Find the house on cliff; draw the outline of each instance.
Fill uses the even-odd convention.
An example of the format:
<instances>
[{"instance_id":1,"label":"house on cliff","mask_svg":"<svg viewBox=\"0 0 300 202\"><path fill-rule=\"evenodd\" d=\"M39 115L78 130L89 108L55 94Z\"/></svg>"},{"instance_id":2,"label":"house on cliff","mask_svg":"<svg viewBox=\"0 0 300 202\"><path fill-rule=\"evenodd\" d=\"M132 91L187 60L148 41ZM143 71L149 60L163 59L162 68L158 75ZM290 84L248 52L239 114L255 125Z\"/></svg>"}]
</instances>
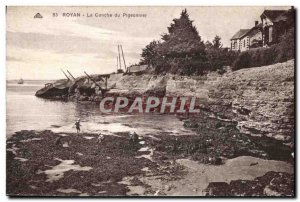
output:
<instances>
[{"instance_id":1,"label":"house on cliff","mask_svg":"<svg viewBox=\"0 0 300 202\"><path fill-rule=\"evenodd\" d=\"M286 32L291 28L294 27L295 19L295 11L293 7L291 9L287 10L265 10L260 16L262 24L263 42L263 46L269 46L273 44L275 44L279 42L279 37Z\"/></svg>"},{"instance_id":2,"label":"house on cliff","mask_svg":"<svg viewBox=\"0 0 300 202\"><path fill-rule=\"evenodd\" d=\"M238 51L245 51L251 49L249 48L254 48L262 46L262 24L257 21L255 21L255 26L250 29L242 29L237 32L231 39L231 50Z\"/></svg>"},{"instance_id":3,"label":"house on cliff","mask_svg":"<svg viewBox=\"0 0 300 202\"><path fill-rule=\"evenodd\" d=\"M245 48L247 44L243 44L244 43L243 38L245 35L249 30L250 29L240 29L231 39L231 50L238 51L242 51L243 47L243 45L245 45L244 46L245 51L247 49Z\"/></svg>"},{"instance_id":4,"label":"house on cliff","mask_svg":"<svg viewBox=\"0 0 300 202\"><path fill-rule=\"evenodd\" d=\"M261 23L255 20L255 26L250 29L242 29L237 32L231 39L231 50L238 51L244 51L248 50L252 48L262 47L266 47L279 42L280 35L282 35L294 26L295 22L295 11L293 7L288 10L266 10L260 15Z\"/></svg>"}]
</instances>

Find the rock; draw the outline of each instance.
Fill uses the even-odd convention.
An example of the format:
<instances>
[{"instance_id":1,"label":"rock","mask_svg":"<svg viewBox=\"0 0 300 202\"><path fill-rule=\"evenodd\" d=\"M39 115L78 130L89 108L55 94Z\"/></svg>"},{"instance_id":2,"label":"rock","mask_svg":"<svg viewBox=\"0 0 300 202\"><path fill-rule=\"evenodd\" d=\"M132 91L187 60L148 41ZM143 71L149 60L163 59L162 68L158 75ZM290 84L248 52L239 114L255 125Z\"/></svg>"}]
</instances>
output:
<instances>
[{"instance_id":1,"label":"rock","mask_svg":"<svg viewBox=\"0 0 300 202\"><path fill-rule=\"evenodd\" d=\"M100 102L102 99L103 98L99 96L95 96L93 100L95 102Z\"/></svg>"},{"instance_id":2,"label":"rock","mask_svg":"<svg viewBox=\"0 0 300 202\"><path fill-rule=\"evenodd\" d=\"M246 196L244 197L251 196L294 196L294 175L286 173L282 173L270 171L265 174L264 176L258 177L253 180L233 180L228 184L224 182L211 182L205 190L207 196Z\"/></svg>"},{"instance_id":3,"label":"rock","mask_svg":"<svg viewBox=\"0 0 300 202\"><path fill-rule=\"evenodd\" d=\"M210 91L209 96L209 101L208 106L210 110L216 112L218 116L226 116L228 119L237 121L244 126L239 128L244 132L250 134L266 136L286 142L292 141L291 139L294 133L294 115L294 85L295 87L294 78L295 65L294 60L287 61L287 62L266 66L239 70L234 72L225 74L227 76L222 76L211 88L215 89L214 92ZM232 102L231 106L224 104Z\"/></svg>"},{"instance_id":4,"label":"rock","mask_svg":"<svg viewBox=\"0 0 300 202\"><path fill-rule=\"evenodd\" d=\"M62 136L61 136L57 138L56 137L55 144L56 145L58 146L62 144Z\"/></svg>"},{"instance_id":5,"label":"rock","mask_svg":"<svg viewBox=\"0 0 300 202\"><path fill-rule=\"evenodd\" d=\"M160 194L160 190L157 190L154 194L154 196L159 196Z\"/></svg>"},{"instance_id":6,"label":"rock","mask_svg":"<svg viewBox=\"0 0 300 202\"><path fill-rule=\"evenodd\" d=\"M222 159L219 157L209 157L209 162L214 165L221 165L222 163Z\"/></svg>"},{"instance_id":7,"label":"rock","mask_svg":"<svg viewBox=\"0 0 300 202\"><path fill-rule=\"evenodd\" d=\"M207 196L230 196L231 193L229 184L228 184L225 182L211 182L208 186L204 191L204 192L206 195Z\"/></svg>"},{"instance_id":8,"label":"rock","mask_svg":"<svg viewBox=\"0 0 300 202\"><path fill-rule=\"evenodd\" d=\"M100 134L99 135L97 139L97 143L102 143L104 140L104 135Z\"/></svg>"},{"instance_id":9,"label":"rock","mask_svg":"<svg viewBox=\"0 0 300 202\"><path fill-rule=\"evenodd\" d=\"M69 147L69 146L68 142L65 142L65 144L64 142L62 146L65 148Z\"/></svg>"},{"instance_id":10,"label":"rock","mask_svg":"<svg viewBox=\"0 0 300 202\"><path fill-rule=\"evenodd\" d=\"M268 186L266 186L264 190L264 194L267 196L280 196L280 193L277 192L273 190Z\"/></svg>"},{"instance_id":11,"label":"rock","mask_svg":"<svg viewBox=\"0 0 300 202\"><path fill-rule=\"evenodd\" d=\"M166 185L165 189L166 191L170 191L171 190L171 186L167 185Z\"/></svg>"},{"instance_id":12,"label":"rock","mask_svg":"<svg viewBox=\"0 0 300 202\"><path fill-rule=\"evenodd\" d=\"M189 128L198 128L199 124L198 126L198 123L195 122L185 121L183 125L184 127Z\"/></svg>"},{"instance_id":13,"label":"rock","mask_svg":"<svg viewBox=\"0 0 300 202\"><path fill-rule=\"evenodd\" d=\"M78 100L81 101L89 101L89 97L87 96L81 95L83 96L78 97Z\"/></svg>"},{"instance_id":14,"label":"rock","mask_svg":"<svg viewBox=\"0 0 300 202\"><path fill-rule=\"evenodd\" d=\"M139 140L139 136L135 133L137 132L130 132L129 135L129 143L134 144L138 143Z\"/></svg>"}]
</instances>

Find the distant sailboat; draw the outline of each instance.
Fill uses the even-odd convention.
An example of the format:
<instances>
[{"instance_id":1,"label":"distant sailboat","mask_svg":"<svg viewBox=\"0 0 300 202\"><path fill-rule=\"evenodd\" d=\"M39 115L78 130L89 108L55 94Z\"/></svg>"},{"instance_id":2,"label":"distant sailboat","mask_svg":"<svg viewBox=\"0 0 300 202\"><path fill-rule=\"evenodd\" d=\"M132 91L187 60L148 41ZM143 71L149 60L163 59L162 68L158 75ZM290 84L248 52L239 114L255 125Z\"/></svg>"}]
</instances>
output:
<instances>
[{"instance_id":1,"label":"distant sailboat","mask_svg":"<svg viewBox=\"0 0 300 202\"><path fill-rule=\"evenodd\" d=\"M21 78L18 82L18 84L23 84L24 82L25 81Z\"/></svg>"}]
</instances>

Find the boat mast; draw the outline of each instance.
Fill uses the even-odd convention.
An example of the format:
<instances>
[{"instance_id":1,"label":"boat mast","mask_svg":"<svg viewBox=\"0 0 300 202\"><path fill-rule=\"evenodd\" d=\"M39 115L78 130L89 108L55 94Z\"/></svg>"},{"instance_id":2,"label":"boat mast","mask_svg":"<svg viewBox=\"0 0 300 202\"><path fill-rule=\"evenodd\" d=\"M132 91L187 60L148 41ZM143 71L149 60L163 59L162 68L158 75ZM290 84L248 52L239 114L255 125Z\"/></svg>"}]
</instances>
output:
<instances>
[{"instance_id":1,"label":"boat mast","mask_svg":"<svg viewBox=\"0 0 300 202\"><path fill-rule=\"evenodd\" d=\"M119 59L117 55L117 71L119 68Z\"/></svg>"},{"instance_id":2,"label":"boat mast","mask_svg":"<svg viewBox=\"0 0 300 202\"><path fill-rule=\"evenodd\" d=\"M120 46L122 53L123 60L124 64L125 71L126 73L127 69L124 56L122 45L120 45Z\"/></svg>"},{"instance_id":3,"label":"boat mast","mask_svg":"<svg viewBox=\"0 0 300 202\"><path fill-rule=\"evenodd\" d=\"M120 45L118 43L118 52L119 62L119 66L121 70L121 62L120 57L121 59L120 54Z\"/></svg>"},{"instance_id":4,"label":"boat mast","mask_svg":"<svg viewBox=\"0 0 300 202\"><path fill-rule=\"evenodd\" d=\"M67 71L69 74L73 79L74 80L76 80L74 76L67 70Z\"/></svg>"},{"instance_id":5,"label":"boat mast","mask_svg":"<svg viewBox=\"0 0 300 202\"><path fill-rule=\"evenodd\" d=\"M70 79L62 69L61 70L67 79L70 80Z\"/></svg>"}]
</instances>

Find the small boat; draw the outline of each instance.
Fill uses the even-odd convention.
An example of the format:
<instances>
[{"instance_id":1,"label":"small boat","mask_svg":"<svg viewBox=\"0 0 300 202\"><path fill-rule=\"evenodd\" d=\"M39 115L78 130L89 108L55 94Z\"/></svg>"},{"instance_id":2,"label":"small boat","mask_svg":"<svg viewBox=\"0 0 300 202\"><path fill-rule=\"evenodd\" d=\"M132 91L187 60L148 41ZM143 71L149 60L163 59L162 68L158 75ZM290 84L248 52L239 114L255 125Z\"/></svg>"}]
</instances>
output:
<instances>
[{"instance_id":1,"label":"small boat","mask_svg":"<svg viewBox=\"0 0 300 202\"><path fill-rule=\"evenodd\" d=\"M25 81L21 78L18 82L18 84L23 84L24 82Z\"/></svg>"}]
</instances>

